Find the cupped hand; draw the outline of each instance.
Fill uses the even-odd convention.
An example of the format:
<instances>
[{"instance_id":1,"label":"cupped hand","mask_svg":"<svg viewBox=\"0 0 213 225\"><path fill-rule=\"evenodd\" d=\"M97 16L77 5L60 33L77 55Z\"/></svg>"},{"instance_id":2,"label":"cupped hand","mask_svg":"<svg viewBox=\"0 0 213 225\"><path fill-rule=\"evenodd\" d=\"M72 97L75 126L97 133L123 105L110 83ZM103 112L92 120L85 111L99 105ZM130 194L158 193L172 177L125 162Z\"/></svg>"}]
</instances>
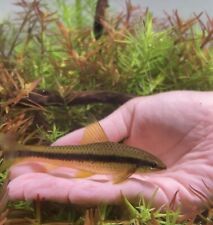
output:
<instances>
[{"instance_id":1,"label":"cupped hand","mask_svg":"<svg viewBox=\"0 0 213 225\"><path fill-rule=\"evenodd\" d=\"M130 200L134 200L141 196L149 200L157 189L157 193L154 199L154 206L161 206L173 202L176 206L180 206L183 212L195 210L203 205L207 200L212 200L213 194L213 92L175 91L144 97L138 97L131 100L123 105L110 115L100 122L110 141L117 142L124 139L126 144L140 148L152 153L158 157L167 165L167 169L162 171L143 174L134 174L129 179L122 183L116 184L112 184L109 178L103 175L97 175L84 179L71 179L75 171L67 168L58 168L47 173L43 172L43 163L30 162L15 166L11 170L11 176L12 180L9 185L9 195L11 199L34 199L38 198L42 199L81 204L118 203L121 199L121 192ZM57 140L53 145L63 145L78 144L83 136L83 129L79 129Z\"/></svg>"}]
</instances>

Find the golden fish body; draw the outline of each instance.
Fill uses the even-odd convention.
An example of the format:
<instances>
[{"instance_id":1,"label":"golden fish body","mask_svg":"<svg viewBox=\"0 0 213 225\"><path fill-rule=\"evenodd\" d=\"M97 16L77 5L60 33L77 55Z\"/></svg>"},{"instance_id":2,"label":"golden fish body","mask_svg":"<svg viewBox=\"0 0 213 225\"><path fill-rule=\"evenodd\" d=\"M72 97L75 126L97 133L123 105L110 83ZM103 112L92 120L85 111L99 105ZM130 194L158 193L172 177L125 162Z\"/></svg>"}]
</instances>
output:
<instances>
[{"instance_id":1,"label":"golden fish body","mask_svg":"<svg viewBox=\"0 0 213 225\"><path fill-rule=\"evenodd\" d=\"M142 172L164 169L167 167L158 158L151 154L140 149L123 144L106 141L106 138L101 137L104 142L90 143L81 145L61 146L38 146L17 144L10 147L5 147L2 134L0 136L0 144L3 150L2 156L6 162L22 161L33 160L44 162L53 167L68 167L78 169L79 173L75 177L86 177L95 174L109 174L113 176L114 183L119 183L127 178L137 171Z\"/></svg>"}]
</instances>

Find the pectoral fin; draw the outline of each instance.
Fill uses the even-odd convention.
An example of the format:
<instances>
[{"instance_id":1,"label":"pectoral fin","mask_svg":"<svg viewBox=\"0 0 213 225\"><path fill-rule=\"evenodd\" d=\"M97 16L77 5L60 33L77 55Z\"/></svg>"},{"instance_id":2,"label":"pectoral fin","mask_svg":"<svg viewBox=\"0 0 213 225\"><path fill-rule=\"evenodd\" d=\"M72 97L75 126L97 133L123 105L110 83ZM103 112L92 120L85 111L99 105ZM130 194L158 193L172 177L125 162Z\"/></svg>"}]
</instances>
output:
<instances>
[{"instance_id":1,"label":"pectoral fin","mask_svg":"<svg viewBox=\"0 0 213 225\"><path fill-rule=\"evenodd\" d=\"M129 178L137 169L137 167L133 167L129 169L122 172L123 173L114 174L112 179L113 183L113 184L117 184L122 182Z\"/></svg>"},{"instance_id":2,"label":"pectoral fin","mask_svg":"<svg viewBox=\"0 0 213 225\"><path fill-rule=\"evenodd\" d=\"M75 175L74 178L86 178L91 176L95 174L94 173L87 171L83 170L79 170Z\"/></svg>"},{"instance_id":3,"label":"pectoral fin","mask_svg":"<svg viewBox=\"0 0 213 225\"><path fill-rule=\"evenodd\" d=\"M85 127L85 130L81 141L80 144L87 144L101 142L108 142L109 140L107 136L104 131L99 122L95 122Z\"/></svg>"}]
</instances>

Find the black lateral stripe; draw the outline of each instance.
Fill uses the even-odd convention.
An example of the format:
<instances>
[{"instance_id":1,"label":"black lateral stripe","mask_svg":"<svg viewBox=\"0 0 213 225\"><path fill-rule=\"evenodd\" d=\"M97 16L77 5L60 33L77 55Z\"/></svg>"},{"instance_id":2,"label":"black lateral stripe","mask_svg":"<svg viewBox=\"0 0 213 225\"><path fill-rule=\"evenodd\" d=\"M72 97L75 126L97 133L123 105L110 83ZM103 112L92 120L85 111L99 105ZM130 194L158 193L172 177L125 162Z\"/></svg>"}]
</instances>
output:
<instances>
[{"instance_id":1,"label":"black lateral stripe","mask_svg":"<svg viewBox=\"0 0 213 225\"><path fill-rule=\"evenodd\" d=\"M28 151L16 151L15 156L16 157L20 158L25 157L35 157L51 159L57 160L70 161L74 160L82 162L84 161L91 162L115 163L128 164L132 164L137 166L138 167L149 167L156 168L157 166L155 162L151 162L146 160L130 157L125 156L109 155L88 154L70 153L69 154L65 153L53 153L55 152L49 153L44 152Z\"/></svg>"}]
</instances>

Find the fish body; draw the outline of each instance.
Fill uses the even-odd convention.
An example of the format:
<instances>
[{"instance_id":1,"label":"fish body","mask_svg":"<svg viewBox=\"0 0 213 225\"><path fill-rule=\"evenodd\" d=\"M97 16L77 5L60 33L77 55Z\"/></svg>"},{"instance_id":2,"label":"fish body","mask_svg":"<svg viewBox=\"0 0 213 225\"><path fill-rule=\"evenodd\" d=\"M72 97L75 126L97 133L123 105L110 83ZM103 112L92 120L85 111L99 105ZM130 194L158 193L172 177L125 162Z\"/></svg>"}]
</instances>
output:
<instances>
[{"instance_id":1,"label":"fish body","mask_svg":"<svg viewBox=\"0 0 213 225\"><path fill-rule=\"evenodd\" d=\"M109 174L113 176L114 183L118 183L124 180L136 172L144 172L165 169L166 167L163 162L153 155L140 149L123 144L107 141L101 133L101 140L105 142L88 143L80 145L62 146L43 146L15 144L9 147L3 140L2 133L0 136L0 145L2 149L2 156L5 162L19 162L25 160L33 160L45 162L54 167L70 167L79 170L77 177L86 177L95 174ZM87 135L82 138L87 139L88 135Z\"/></svg>"},{"instance_id":2,"label":"fish body","mask_svg":"<svg viewBox=\"0 0 213 225\"><path fill-rule=\"evenodd\" d=\"M146 152L136 148L123 144L111 142L104 142L102 143L95 143L83 145L63 146L42 146L20 145L16 145L15 151L8 151L4 152L4 156L5 160L15 159L34 158L46 159L47 162L54 163L60 166L66 165L67 166L79 169L88 169L93 172L106 173L108 170L110 174L114 171L122 170L127 167L134 167L138 169L147 170L160 169L164 169L165 165L158 159L154 156Z\"/></svg>"}]
</instances>

